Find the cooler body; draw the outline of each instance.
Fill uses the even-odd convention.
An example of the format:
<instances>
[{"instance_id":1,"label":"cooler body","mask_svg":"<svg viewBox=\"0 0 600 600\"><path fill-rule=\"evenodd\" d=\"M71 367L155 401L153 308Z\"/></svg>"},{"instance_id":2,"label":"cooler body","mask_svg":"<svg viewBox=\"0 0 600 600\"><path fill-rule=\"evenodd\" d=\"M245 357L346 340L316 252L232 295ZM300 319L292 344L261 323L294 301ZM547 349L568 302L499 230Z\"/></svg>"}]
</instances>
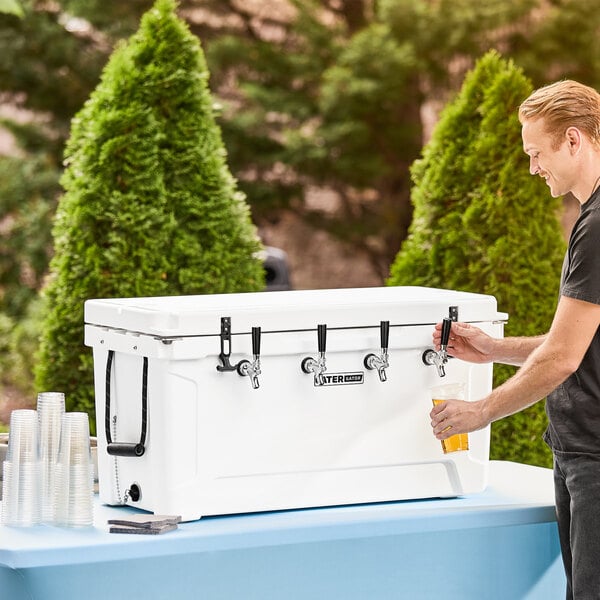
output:
<instances>
[{"instance_id":1,"label":"cooler body","mask_svg":"<svg viewBox=\"0 0 600 600\"><path fill-rule=\"evenodd\" d=\"M210 515L460 495L480 492L487 483L490 428L469 434L469 450L445 454L430 428L431 387L445 383L465 383L467 400L478 400L492 389L492 365L474 365L450 358L442 378L435 366L424 364L423 353L432 347L432 326L447 316L475 324L494 337L502 337L506 315L497 312L494 297L431 288L393 287L343 290L290 291L183 297L91 300L85 303L85 343L93 348L94 361L100 498L106 504L127 504L156 513L181 515L187 521ZM365 367L365 356L381 354L381 321L389 322L388 363L383 375ZM252 329L260 327L260 373L254 377L241 375L236 367L243 360L253 362ZM316 361L322 349L327 368L319 378L301 367L308 357Z\"/></svg>"}]
</instances>

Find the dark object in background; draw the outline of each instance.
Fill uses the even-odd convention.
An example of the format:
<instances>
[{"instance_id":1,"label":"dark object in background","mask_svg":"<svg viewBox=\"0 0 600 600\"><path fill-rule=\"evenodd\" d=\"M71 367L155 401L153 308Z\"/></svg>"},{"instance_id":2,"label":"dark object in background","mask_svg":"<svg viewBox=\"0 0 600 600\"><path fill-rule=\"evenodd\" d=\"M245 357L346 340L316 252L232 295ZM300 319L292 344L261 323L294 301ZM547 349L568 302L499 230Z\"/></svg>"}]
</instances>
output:
<instances>
[{"instance_id":1,"label":"dark object in background","mask_svg":"<svg viewBox=\"0 0 600 600\"><path fill-rule=\"evenodd\" d=\"M263 251L259 255L263 262L265 273L266 291L279 291L292 289L287 260L287 254L281 249L269 246L265 246Z\"/></svg>"}]
</instances>

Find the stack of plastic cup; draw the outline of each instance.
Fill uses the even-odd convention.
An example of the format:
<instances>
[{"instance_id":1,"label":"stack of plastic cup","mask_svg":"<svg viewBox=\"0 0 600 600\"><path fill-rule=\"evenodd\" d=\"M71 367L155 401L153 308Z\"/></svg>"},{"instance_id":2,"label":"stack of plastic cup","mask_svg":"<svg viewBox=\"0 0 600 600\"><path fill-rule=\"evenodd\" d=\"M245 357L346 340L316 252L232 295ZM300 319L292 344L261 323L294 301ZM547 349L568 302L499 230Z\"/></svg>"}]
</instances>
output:
<instances>
[{"instance_id":1,"label":"stack of plastic cup","mask_svg":"<svg viewBox=\"0 0 600 600\"><path fill-rule=\"evenodd\" d=\"M65 412L62 417L61 432L55 479L55 500L54 523L63 526L87 526L93 524L93 465L91 455L88 414L81 412Z\"/></svg>"},{"instance_id":2,"label":"stack of plastic cup","mask_svg":"<svg viewBox=\"0 0 600 600\"><path fill-rule=\"evenodd\" d=\"M51 523L54 518L55 484L55 477L60 438L62 417L65 411L65 397L63 392L44 392L37 395L37 409L39 424L40 463L41 476L40 480L41 512L42 522Z\"/></svg>"},{"instance_id":3,"label":"stack of plastic cup","mask_svg":"<svg viewBox=\"0 0 600 600\"><path fill-rule=\"evenodd\" d=\"M39 488L40 472L38 422L38 418L36 410L13 410L11 414L9 440L6 459L3 465L2 523L6 525L27 526L39 523L41 514Z\"/></svg>"}]
</instances>

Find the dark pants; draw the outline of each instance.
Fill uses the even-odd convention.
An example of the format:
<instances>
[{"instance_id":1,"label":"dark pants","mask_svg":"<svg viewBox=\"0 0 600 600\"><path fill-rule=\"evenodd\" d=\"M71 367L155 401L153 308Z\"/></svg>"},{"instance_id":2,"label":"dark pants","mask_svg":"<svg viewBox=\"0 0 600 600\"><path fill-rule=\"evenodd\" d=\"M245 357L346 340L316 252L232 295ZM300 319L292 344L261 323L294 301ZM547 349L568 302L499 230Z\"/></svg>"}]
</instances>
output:
<instances>
[{"instance_id":1,"label":"dark pants","mask_svg":"<svg viewBox=\"0 0 600 600\"><path fill-rule=\"evenodd\" d=\"M554 474L556 506L561 548L567 581L567 600L600 600L600 455L554 451Z\"/></svg>"}]
</instances>

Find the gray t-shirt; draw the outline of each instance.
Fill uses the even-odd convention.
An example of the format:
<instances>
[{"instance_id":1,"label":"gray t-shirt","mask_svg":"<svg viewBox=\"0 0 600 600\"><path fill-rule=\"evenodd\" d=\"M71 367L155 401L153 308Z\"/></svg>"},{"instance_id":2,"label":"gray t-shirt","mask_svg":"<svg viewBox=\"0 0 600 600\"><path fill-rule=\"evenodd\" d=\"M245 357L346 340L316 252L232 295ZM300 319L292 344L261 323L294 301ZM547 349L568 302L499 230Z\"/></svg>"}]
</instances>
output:
<instances>
[{"instance_id":1,"label":"gray t-shirt","mask_svg":"<svg viewBox=\"0 0 600 600\"><path fill-rule=\"evenodd\" d=\"M562 384L548 396L546 407L549 423L544 438L550 447L556 450L566 452L582 452L600 454L600 328L595 333L590 345L578 369ZM597 190L581 208L580 215L573 228L562 269L560 295L600 305L600 190Z\"/></svg>"}]
</instances>

